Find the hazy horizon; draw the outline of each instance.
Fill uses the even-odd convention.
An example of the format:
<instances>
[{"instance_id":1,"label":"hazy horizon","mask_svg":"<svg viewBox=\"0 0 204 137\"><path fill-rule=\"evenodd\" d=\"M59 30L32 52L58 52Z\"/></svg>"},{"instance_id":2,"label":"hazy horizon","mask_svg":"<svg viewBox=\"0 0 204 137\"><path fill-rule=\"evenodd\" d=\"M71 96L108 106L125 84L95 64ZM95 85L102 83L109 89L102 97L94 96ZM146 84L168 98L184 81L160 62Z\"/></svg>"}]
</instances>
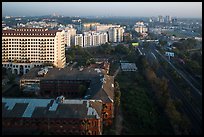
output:
<instances>
[{"instance_id":1,"label":"hazy horizon","mask_svg":"<svg viewBox=\"0 0 204 137\"><path fill-rule=\"evenodd\" d=\"M69 16L117 16L126 17L124 16L131 17L155 17L159 15L165 16L169 15L173 17L186 18L202 18L202 2L2 2L2 16L35 16L50 15L54 13L58 15Z\"/></svg>"}]
</instances>

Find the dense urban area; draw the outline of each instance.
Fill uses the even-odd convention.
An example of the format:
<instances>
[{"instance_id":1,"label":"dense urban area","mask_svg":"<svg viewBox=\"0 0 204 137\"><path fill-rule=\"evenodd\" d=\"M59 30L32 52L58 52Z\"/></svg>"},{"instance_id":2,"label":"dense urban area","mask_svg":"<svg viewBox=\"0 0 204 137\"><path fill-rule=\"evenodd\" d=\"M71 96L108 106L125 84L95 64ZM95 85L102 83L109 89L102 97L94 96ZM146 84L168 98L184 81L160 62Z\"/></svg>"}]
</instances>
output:
<instances>
[{"instance_id":1,"label":"dense urban area","mask_svg":"<svg viewBox=\"0 0 204 137\"><path fill-rule=\"evenodd\" d=\"M61 135L200 135L202 132L202 19L170 17L171 15L148 17L97 17L93 16L81 17L77 16L71 17L62 16L55 13L51 15L41 16L2 16L2 128L3 134L33 134L50 135L54 134Z\"/></svg>"}]
</instances>

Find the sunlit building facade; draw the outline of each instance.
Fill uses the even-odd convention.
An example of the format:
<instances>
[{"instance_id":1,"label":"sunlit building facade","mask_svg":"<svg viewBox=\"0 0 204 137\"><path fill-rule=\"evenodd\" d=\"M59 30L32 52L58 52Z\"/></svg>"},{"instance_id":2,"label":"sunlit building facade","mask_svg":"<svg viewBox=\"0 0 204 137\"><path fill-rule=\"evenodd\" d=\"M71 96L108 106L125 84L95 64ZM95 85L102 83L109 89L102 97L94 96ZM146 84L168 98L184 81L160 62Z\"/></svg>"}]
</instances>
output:
<instances>
[{"instance_id":1,"label":"sunlit building facade","mask_svg":"<svg viewBox=\"0 0 204 137\"><path fill-rule=\"evenodd\" d=\"M65 54L65 50L64 31L62 30L50 30L43 28L18 28L14 30L3 30L2 33L2 66L6 68L11 69L12 73L20 74L24 74L26 73L32 68L36 66L40 66L44 64L45 63L49 63L59 68L63 68L65 65L66 61Z\"/></svg>"}]
</instances>

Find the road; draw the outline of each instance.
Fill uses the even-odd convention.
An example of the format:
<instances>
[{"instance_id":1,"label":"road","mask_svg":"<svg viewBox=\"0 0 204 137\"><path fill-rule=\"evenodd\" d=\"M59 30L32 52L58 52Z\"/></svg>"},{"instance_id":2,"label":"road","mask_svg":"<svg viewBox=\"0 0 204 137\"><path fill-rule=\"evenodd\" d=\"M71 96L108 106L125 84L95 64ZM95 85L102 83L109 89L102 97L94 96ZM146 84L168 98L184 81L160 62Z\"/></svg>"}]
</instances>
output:
<instances>
[{"instance_id":1,"label":"road","mask_svg":"<svg viewBox=\"0 0 204 137\"><path fill-rule=\"evenodd\" d=\"M171 74L164 69L162 65L159 66L161 66L159 69L160 76L164 76L169 80L168 85L169 83L170 92L171 90L170 94L172 98L177 98L181 100L182 102L182 106L180 109L180 111L188 117L192 125L192 134L201 134L202 130L201 127L202 129L202 104L197 105L199 106L193 105L196 104L191 102L194 100L190 100L183 91L180 90L178 86L173 79L171 75ZM198 102L202 102L202 93L196 88L195 87L179 70L160 53L156 50L154 45L150 45L147 49L147 47L141 47L143 46L138 47L141 52L141 54L146 56L147 59L150 64L154 62L159 62L164 61L168 63L171 68L172 69L173 69L180 75L184 78L185 82L191 86L193 91L191 95L198 100L200 101Z\"/></svg>"}]
</instances>

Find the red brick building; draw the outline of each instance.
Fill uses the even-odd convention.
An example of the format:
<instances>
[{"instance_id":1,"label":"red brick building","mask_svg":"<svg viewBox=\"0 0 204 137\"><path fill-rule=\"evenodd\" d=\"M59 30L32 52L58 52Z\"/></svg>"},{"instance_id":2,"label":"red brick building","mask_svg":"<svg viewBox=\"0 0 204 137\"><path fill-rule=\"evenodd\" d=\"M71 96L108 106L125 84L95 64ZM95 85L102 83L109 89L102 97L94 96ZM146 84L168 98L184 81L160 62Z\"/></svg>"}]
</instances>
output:
<instances>
[{"instance_id":1,"label":"red brick building","mask_svg":"<svg viewBox=\"0 0 204 137\"><path fill-rule=\"evenodd\" d=\"M106 64L107 65L101 64L104 69L92 68L84 68L83 70L73 69L66 68L62 69L53 68L48 70L47 74L42 77L37 77L37 73L39 69L35 68L26 74L21 78L21 82L22 88L28 84L29 85L33 82L34 84L38 83L40 88L40 97L53 98L55 98L62 95L67 99L71 99L80 100L82 99L87 100L100 100L101 102L101 107L100 116L102 123L102 125L107 126L112 124L112 121L114 117L114 78L111 76L107 75L108 71L108 66L110 65ZM95 134L95 130L93 129L92 128L93 133L91 134ZM69 132L65 134L71 134L73 133L69 131ZM76 134L74 130L73 134ZM76 128L80 129L80 127ZM33 70L36 69L36 71ZM82 134L81 131L80 134Z\"/></svg>"},{"instance_id":2,"label":"red brick building","mask_svg":"<svg viewBox=\"0 0 204 137\"><path fill-rule=\"evenodd\" d=\"M49 99L22 99L2 98L2 126L3 134L43 134L66 135L102 135L102 116L101 118L102 103L101 101L93 100L65 100L61 102L57 102L57 100Z\"/></svg>"}]
</instances>

